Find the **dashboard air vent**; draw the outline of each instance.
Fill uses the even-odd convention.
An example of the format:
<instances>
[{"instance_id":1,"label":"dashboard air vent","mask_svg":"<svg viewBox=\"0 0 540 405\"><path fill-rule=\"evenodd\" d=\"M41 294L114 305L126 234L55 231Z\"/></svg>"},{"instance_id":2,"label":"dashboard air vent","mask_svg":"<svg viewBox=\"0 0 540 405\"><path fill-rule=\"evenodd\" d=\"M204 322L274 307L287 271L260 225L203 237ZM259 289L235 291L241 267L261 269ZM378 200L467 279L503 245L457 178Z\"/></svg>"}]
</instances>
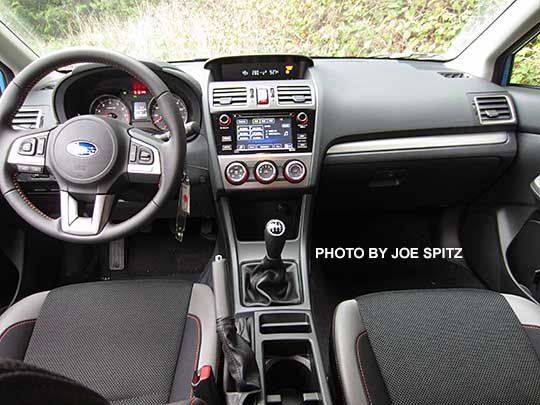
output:
<instances>
[{"instance_id":1,"label":"dashboard air vent","mask_svg":"<svg viewBox=\"0 0 540 405\"><path fill-rule=\"evenodd\" d=\"M484 96L478 96L474 97L474 101L477 111L480 123L484 125L494 124L511 123L515 122L515 117L513 108L508 97L504 95L488 95Z\"/></svg>"},{"instance_id":2,"label":"dashboard air vent","mask_svg":"<svg viewBox=\"0 0 540 405\"><path fill-rule=\"evenodd\" d=\"M41 109L27 108L21 108L16 114L12 122L13 129L18 130L23 130L40 128L42 125L42 119L43 117Z\"/></svg>"},{"instance_id":3,"label":"dashboard air vent","mask_svg":"<svg viewBox=\"0 0 540 405\"><path fill-rule=\"evenodd\" d=\"M442 72L438 72L439 74L440 75L446 78L454 79L459 78L469 78L472 76L468 74L463 72L451 71L444 71Z\"/></svg>"},{"instance_id":4,"label":"dashboard air vent","mask_svg":"<svg viewBox=\"0 0 540 405\"><path fill-rule=\"evenodd\" d=\"M238 105L247 105L247 87L224 87L222 88L214 88L212 93L213 105L217 107L221 106Z\"/></svg>"},{"instance_id":5,"label":"dashboard air vent","mask_svg":"<svg viewBox=\"0 0 540 405\"><path fill-rule=\"evenodd\" d=\"M312 95L310 86L304 85L284 85L282 86L277 86L278 103L282 105L308 104L312 104Z\"/></svg>"}]
</instances>

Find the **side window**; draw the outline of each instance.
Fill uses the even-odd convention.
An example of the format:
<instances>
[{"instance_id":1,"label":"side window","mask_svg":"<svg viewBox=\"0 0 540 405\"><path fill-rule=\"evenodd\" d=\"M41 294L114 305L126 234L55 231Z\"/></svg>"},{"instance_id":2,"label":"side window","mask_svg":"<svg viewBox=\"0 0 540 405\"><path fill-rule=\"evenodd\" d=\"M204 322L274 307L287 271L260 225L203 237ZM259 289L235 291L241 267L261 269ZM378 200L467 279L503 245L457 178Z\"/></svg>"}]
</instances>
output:
<instances>
[{"instance_id":1,"label":"side window","mask_svg":"<svg viewBox=\"0 0 540 405\"><path fill-rule=\"evenodd\" d=\"M513 64L510 79L510 84L519 85L540 86L540 35L537 36L514 54L513 60Z\"/></svg>"}]
</instances>

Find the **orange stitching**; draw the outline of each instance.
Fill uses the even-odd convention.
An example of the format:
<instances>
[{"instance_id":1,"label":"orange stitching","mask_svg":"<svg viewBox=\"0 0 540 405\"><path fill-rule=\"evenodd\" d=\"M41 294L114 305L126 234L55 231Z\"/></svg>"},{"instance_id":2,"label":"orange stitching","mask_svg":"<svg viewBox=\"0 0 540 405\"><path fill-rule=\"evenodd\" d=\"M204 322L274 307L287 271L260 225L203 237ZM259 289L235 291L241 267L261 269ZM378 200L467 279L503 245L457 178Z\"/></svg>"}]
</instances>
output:
<instances>
[{"instance_id":1,"label":"orange stitching","mask_svg":"<svg viewBox=\"0 0 540 405\"><path fill-rule=\"evenodd\" d=\"M15 189L19 195L28 206L37 213L41 216L45 218L45 219L52 220L52 218L47 215L37 208L28 198L25 194L16 178L16 175L14 174L12 179Z\"/></svg>"},{"instance_id":2,"label":"orange stitching","mask_svg":"<svg viewBox=\"0 0 540 405\"><path fill-rule=\"evenodd\" d=\"M360 369L362 381L363 386L367 396L368 401L370 405L372 404L372 401L369 392L362 365L359 347L360 340L362 336L367 336L367 331L363 331L357 338L356 345L357 353L357 357Z\"/></svg>"},{"instance_id":3,"label":"orange stitching","mask_svg":"<svg viewBox=\"0 0 540 405\"><path fill-rule=\"evenodd\" d=\"M197 354L195 357L194 365L193 367L194 373L196 373L198 368L198 364L200 355L201 341L201 328L200 319L196 316L191 314L187 314L187 317L191 319L196 321L197 325L197 348L196 350ZM193 387L191 387L190 390L190 398L193 398Z\"/></svg>"}]
</instances>

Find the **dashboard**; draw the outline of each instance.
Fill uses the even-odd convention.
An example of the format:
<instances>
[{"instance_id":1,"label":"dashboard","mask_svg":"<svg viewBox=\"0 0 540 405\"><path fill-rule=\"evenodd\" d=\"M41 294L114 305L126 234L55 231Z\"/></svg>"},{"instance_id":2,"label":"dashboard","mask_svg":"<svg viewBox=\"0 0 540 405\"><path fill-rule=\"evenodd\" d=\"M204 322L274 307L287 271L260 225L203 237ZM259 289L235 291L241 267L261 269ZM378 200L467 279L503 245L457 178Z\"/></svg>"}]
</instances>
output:
<instances>
[{"instance_id":1,"label":"dashboard","mask_svg":"<svg viewBox=\"0 0 540 405\"><path fill-rule=\"evenodd\" d=\"M185 123L195 122L201 130L188 138L186 169L192 183L192 193L200 193L204 215L212 215L212 195L257 198L265 193L276 198L285 194L303 195L318 190L318 204L332 212L339 200L340 209L365 207L386 208L444 205L470 201L504 172L516 154L516 138L517 118L512 101L505 89L485 80L457 72L438 62L358 59L313 59L297 55L257 55L172 63L147 63L164 81L177 98L177 106ZM88 113L112 117L156 134L168 130L144 84L113 68L89 64L78 67L64 76L36 89L29 95L24 108L40 110L45 125ZM492 119L483 106L492 104L502 105L500 119Z\"/></svg>"}]
</instances>

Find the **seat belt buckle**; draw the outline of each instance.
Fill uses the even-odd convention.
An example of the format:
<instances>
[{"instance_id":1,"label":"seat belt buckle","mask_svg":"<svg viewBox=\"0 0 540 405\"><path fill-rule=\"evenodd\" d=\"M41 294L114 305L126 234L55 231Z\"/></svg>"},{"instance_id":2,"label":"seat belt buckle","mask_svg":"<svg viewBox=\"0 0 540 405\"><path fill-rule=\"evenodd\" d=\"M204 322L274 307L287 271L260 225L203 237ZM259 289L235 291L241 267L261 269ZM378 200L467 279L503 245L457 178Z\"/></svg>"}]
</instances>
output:
<instances>
[{"instance_id":1,"label":"seat belt buckle","mask_svg":"<svg viewBox=\"0 0 540 405\"><path fill-rule=\"evenodd\" d=\"M191 384L193 397L200 399L204 401L209 404L215 404L220 403L214 374L211 365L203 365L199 370L194 372Z\"/></svg>"}]
</instances>

